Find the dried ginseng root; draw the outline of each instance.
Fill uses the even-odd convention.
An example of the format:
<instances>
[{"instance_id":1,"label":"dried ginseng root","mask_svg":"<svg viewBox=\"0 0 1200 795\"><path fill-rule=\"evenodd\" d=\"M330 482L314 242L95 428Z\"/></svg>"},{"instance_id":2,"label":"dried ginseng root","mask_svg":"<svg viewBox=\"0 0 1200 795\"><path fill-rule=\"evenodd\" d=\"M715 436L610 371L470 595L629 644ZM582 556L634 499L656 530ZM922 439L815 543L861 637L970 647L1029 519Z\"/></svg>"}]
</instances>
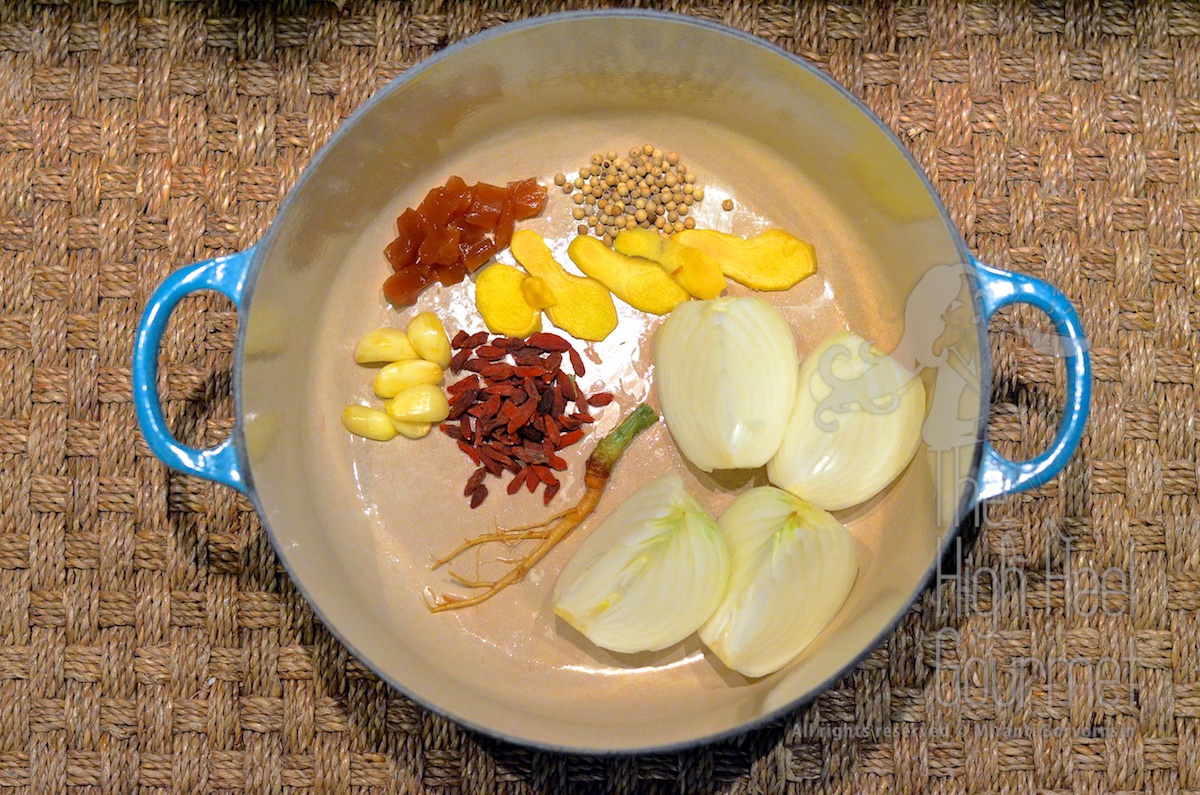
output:
<instances>
[{"instance_id":1,"label":"dried ginseng root","mask_svg":"<svg viewBox=\"0 0 1200 795\"><path fill-rule=\"evenodd\" d=\"M598 504L617 463L633 439L659 421L656 412L644 404L636 409L599 442L587 461L585 471L585 493L575 506L543 523L482 534L467 541L432 565L435 570L471 548L490 543L509 545L528 540L538 540L537 545L527 554L511 561L513 566L500 578L490 581L471 580L451 571L450 577L465 588L478 589L479 593L469 597L434 592L431 588L426 588L424 594L427 606L432 613L480 604L508 586L520 581L530 569L540 561L590 515Z\"/></svg>"},{"instance_id":2,"label":"dried ginseng root","mask_svg":"<svg viewBox=\"0 0 1200 795\"><path fill-rule=\"evenodd\" d=\"M531 492L544 485L543 500L547 505L561 487L557 474L568 466L559 453L584 437L583 426L594 421L587 408L604 406L613 400L611 393L601 392L587 396L575 385L575 378L563 369L565 354L576 377L585 373L583 359L567 340L554 334L537 333L525 340L503 337L490 338L485 331L470 336L460 330L450 345L457 351L450 362L451 371L472 373L448 387L450 412L440 430L452 438L477 467L463 490L474 509L488 497L487 476L502 477L506 471L512 475L506 490L511 496L524 487Z\"/></svg>"}]
</instances>

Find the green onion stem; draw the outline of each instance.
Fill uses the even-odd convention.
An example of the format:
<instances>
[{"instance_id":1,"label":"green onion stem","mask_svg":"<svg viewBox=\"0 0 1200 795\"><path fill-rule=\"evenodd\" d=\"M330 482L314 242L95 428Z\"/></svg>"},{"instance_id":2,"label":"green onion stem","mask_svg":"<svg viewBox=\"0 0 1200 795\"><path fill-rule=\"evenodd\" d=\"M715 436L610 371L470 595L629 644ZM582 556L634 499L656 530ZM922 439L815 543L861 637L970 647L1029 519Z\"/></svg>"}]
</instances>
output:
<instances>
[{"instance_id":1,"label":"green onion stem","mask_svg":"<svg viewBox=\"0 0 1200 795\"><path fill-rule=\"evenodd\" d=\"M653 426L659 418L656 412L647 405L642 404L632 412L615 428L599 442L590 457L589 462L601 470L605 477L610 474L627 447L639 434Z\"/></svg>"}]
</instances>

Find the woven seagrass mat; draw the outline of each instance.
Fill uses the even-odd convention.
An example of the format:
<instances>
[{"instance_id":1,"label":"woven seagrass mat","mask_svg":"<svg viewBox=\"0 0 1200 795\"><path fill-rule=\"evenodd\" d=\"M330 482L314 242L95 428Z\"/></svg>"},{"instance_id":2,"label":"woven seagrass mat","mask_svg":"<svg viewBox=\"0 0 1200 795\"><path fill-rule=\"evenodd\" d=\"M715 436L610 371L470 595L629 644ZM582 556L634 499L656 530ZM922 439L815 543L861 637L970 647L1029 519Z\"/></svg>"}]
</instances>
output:
<instances>
[{"instance_id":1,"label":"woven seagrass mat","mask_svg":"<svg viewBox=\"0 0 1200 795\"><path fill-rule=\"evenodd\" d=\"M1197 327L1200 322L1200 8L1187 5L973 3L969 5L681 3L672 7L742 28L810 59L870 105L894 129L932 178L973 250L985 261L1050 280L1080 306L1095 366L1094 415L1077 458L1050 485L994 505L986 531L960 574L923 598L884 644L830 691L777 725L688 753L608 760L537 753L479 737L423 710L379 682L320 627L280 568L249 504L228 489L165 471L140 439L130 401L129 366L134 329L145 299L174 267L253 244L312 155L351 111L389 79L448 44L484 28L559 7L545 2L204 4L155 1L123 4L0 4L0 792L815 792L936 791L1173 792L1200 789L1200 520L1197 502ZM223 298L190 298L173 318L164 345L166 414L184 440L211 445L231 427L230 371L236 314ZM1055 430L1063 393L1062 368L1034 331L1047 328L1035 312L1014 311L994 320L994 441L1005 454L1024 458L1046 447ZM576 66L603 55L603 42L590 42Z\"/></svg>"}]
</instances>

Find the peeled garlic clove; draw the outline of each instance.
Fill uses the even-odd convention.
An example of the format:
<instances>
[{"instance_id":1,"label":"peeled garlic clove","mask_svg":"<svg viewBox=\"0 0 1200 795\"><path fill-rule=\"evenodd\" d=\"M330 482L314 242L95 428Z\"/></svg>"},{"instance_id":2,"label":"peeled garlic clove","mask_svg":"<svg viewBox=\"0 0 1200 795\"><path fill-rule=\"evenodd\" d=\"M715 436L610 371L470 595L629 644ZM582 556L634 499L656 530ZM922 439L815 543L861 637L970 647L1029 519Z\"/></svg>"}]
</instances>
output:
<instances>
[{"instance_id":1,"label":"peeled garlic clove","mask_svg":"<svg viewBox=\"0 0 1200 795\"><path fill-rule=\"evenodd\" d=\"M355 350L355 361L359 364L386 364L402 360L416 359L418 355L404 330L384 327L370 331L360 339Z\"/></svg>"},{"instance_id":2,"label":"peeled garlic clove","mask_svg":"<svg viewBox=\"0 0 1200 795\"><path fill-rule=\"evenodd\" d=\"M430 384L419 384L405 389L385 404L386 413L393 420L405 422L426 423L441 423L449 414L448 398L438 386Z\"/></svg>"},{"instance_id":3,"label":"peeled garlic clove","mask_svg":"<svg viewBox=\"0 0 1200 795\"><path fill-rule=\"evenodd\" d=\"M407 359L387 364L377 372L373 379L373 389L378 396L384 398L392 398L409 387L420 384L438 384L443 378L443 369L435 363L421 359Z\"/></svg>"},{"instance_id":4,"label":"peeled garlic clove","mask_svg":"<svg viewBox=\"0 0 1200 795\"><path fill-rule=\"evenodd\" d=\"M770 482L830 512L856 505L876 495L902 472L918 450L925 411L925 389L920 379L889 356L876 352L866 340L848 331L825 340L806 357L799 373L799 390L783 440L767 468Z\"/></svg>"},{"instance_id":5,"label":"peeled garlic clove","mask_svg":"<svg viewBox=\"0 0 1200 795\"><path fill-rule=\"evenodd\" d=\"M731 567L729 582L720 605L699 631L700 639L726 666L748 677L761 677L780 669L801 652L828 626L847 598L858 573L857 554L853 537L832 515L775 487L759 487L740 494L717 521L730 549Z\"/></svg>"},{"instance_id":6,"label":"peeled garlic clove","mask_svg":"<svg viewBox=\"0 0 1200 795\"><path fill-rule=\"evenodd\" d=\"M683 455L701 470L752 468L764 465L779 447L796 394L798 361L793 336L783 316L770 304L754 296L683 302L673 309L656 336L655 385L668 427Z\"/></svg>"},{"instance_id":7,"label":"peeled garlic clove","mask_svg":"<svg viewBox=\"0 0 1200 795\"><path fill-rule=\"evenodd\" d=\"M389 417L390 422L398 433L410 439L419 439L428 435L432 427L431 423L425 422L412 422L393 419Z\"/></svg>"},{"instance_id":8,"label":"peeled garlic clove","mask_svg":"<svg viewBox=\"0 0 1200 795\"><path fill-rule=\"evenodd\" d=\"M593 531L567 563L555 586L553 598L554 612L598 646L615 652L630 653L663 649L685 639L710 616L723 595L730 568L726 545L713 519L688 492L679 476L670 472L654 480L626 499Z\"/></svg>"},{"instance_id":9,"label":"peeled garlic clove","mask_svg":"<svg viewBox=\"0 0 1200 795\"><path fill-rule=\"evenodd\" d=\"M406 329L406 333L417 355L444 368L449 366L452 356L451 345L441 320L433 312L423 312L416 315L410 322Z\"/></svg>"},{"instance_id":10,"label":"peeled garlic clove","mask_svg":"<svg viewBox=\"0 0 1200 795\"><path fill-rule=\"evenodd\" d=\"M344 408L342 415L342 421L345 428L353 434L377 441L387 441L395 437L397 432L386 413L378 409L355 405Z\"/></svg>"}]
</instances>

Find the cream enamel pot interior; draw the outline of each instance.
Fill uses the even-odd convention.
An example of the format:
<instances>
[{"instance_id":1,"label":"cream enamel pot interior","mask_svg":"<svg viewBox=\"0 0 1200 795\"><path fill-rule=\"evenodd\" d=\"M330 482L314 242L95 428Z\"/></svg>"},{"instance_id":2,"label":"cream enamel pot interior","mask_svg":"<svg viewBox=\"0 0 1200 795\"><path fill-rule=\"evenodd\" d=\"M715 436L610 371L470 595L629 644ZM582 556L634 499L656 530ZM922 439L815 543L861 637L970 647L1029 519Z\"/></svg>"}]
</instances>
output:
<instances>
[{"instance_id":1,"label":"cream enamel pot interior","mask_svg":"<svg viewBox=\"0 0 1200 795\"><path fill-rule=\"evenodd\" d=\"M811 66L753 37L683 17L641 12L599 12L549 16L494 29L449 48L403 74L364 105L316 156L262 240L250 250L177 270L150 300L139 329L134 364L135 398L143 431L154 452L172 467L227 484L249 494L287 570L327 626L378 675L424 705L489 734L534 746L589 752L629 752L681 747L741 731L813 698L880 642L924 586L962 521L982 500L1040 484L1061 469L1079 441L1088 406L1089 366L1077 317L1061 294L1045 283L975 263L928 182L896 139L862 105ZM430 559L494 524L519 524L546 515L538 499L525 494L507 500L498 486L480 511L469 511L461 489L473 466L444 435L379 444L349 436L338 421L341 407L370 398L370 373L353 364L352 349L362 333L381 325L403 326L414 310L396 313L379 294L395 217L453 174L494 183L576 169L593 153L645 142L678 152L708 190L698 223L749 235L771 225L786 229L817 246L819 273L786 293L769 295L791 323L802 354L827 335L848 327L920 368L931 396L925 448L897 481L869 503L837 514L857 539L862 566L853 593L832 626L798 659L776 674L752 681L724 669L693 639L660 653L621 657L595 648L554 618L547 604L555 576L589 529L649 477L673 468L716 514L739 490L764 481L762 472L706 476L682 462L662 422L636 442L623 460L595 517L519 584L476 609L431 615L421 599L422 588L452 586ZM157 349L168 316L182 295L204 288L224 292L238 304L239 319L234 376L236 425L229 440L209 451L189 449L172 438L155 392ZM1057 438L1049 450L1025 464L1005 461L987 443L987 320L1001 305L1029 302L1048 312L1064 345L1069 394ZM590 367L583 386L611 389L620 399L598 413L597 429L569 459L574 474L555 504L570 505L582 491L579 474L587 450L631 407L652 397L653 319L621 305L621 324L604 343L582 346ZM953 342L956 378L946 378L944 349L913 339L914 317L940 318L946 307L913 304L933 274L953 285L949 311L968 310ZM451 331L481 329L469 283L426 291L416 308L437 311ZM546 235L560 257L575 227L565 195L552 189L547 212L524 225ZM580 58L585 43L604 42L604 58ZM731 214L718 206L727 194L737 203Z\"/></svg>"}]
</instances>

